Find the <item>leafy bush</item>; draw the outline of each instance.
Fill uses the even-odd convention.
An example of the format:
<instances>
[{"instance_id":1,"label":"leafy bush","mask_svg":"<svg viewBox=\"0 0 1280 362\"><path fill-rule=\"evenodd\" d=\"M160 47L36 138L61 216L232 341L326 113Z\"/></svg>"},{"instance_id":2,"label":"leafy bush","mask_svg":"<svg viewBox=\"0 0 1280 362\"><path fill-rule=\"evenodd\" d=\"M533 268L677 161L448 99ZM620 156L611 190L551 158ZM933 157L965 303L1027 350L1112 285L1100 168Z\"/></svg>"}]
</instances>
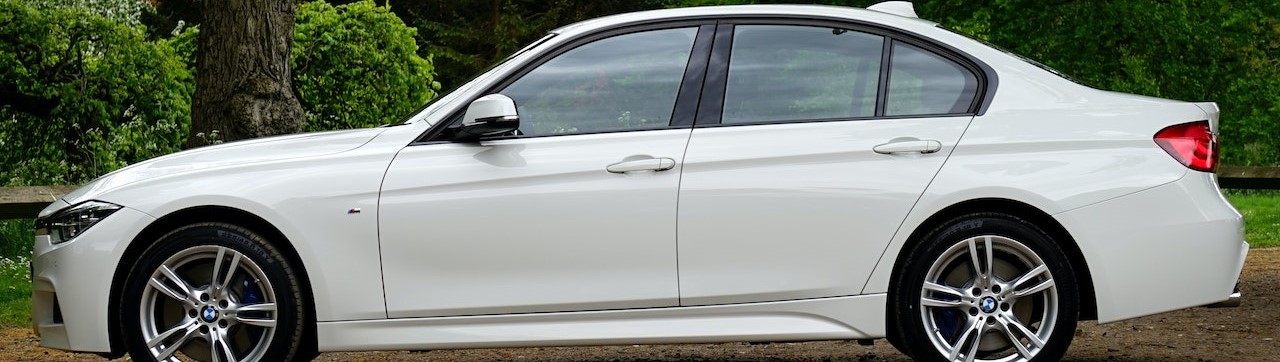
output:
<instances>
[{"instance_id":1,"label":"leafy bush","mask_svg":"<svg viewBox=\"0 0 1280 362\"><path fill-rule=\"evenodd\" d=\"M145 0L22 0L40 10L55 9L65 9L70 8L89 12L95 15L109 19L116 22L131 25L139 25L143 13L152 10L151 2Z\"/></svg>"},{"instance_id":2,"label":"leafy bush","mask_svg":"<svg viewBox=\"0 0 1280 362\"><path fill-rule=\"evenodd\" d=\"M72 7L36 8L19 1L3 0L0 4L0 77L0 135L0 184L54 184L79 182L131 163L176 151L185 139L193 81L191 70L168 40L147 41L142 29Z\"/></svg>"},{"instance_id":3,"label":"leafy bush","mask_svg":"<svg viewBox=\"0 0 1280 362\"><path fill-rule=\"evenodd\" d=\"M431 60L420 57L415 39L416 30L405 25L388 7L375 5L372 0L366 0L335 7L323 1L304 3L298 8L292 64L296 88L307 114L307 130L311 131L374 126L389 123L411 112L435 96L440 86L434 79L434 71Z\"/></svg>"}]
</instances>

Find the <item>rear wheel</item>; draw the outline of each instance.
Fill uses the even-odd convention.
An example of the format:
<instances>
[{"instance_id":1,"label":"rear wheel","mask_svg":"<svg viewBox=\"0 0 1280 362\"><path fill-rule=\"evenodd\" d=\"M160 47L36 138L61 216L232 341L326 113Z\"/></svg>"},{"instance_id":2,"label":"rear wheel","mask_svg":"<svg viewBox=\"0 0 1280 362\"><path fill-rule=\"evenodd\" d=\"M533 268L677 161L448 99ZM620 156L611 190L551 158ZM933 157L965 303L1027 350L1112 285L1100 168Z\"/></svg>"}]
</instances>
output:
<instances>
[{"instance_id":1,"label":"rear wheel","mask_svg":"<svg viewBox=\"0 0 1280 362\"><path fill-rule=\"evenodd\" d=\"M1034 225L1015 217L1001 214L974 214L955 219L932 231L908 256L890 295L891 321L897 327L890 329L897 346L916 359L927 361L1049 361L1061 359L1070 344L1078 317L1078 292L1069 260L1050 236Z\"/></svg>"},{"instance_id":2,"label":"rear wheel","mask_svg":"<svg viewBox=\"0 0 1280 362\"><path fill-rule=\"evenodd\" d=\"M204 223L183 227L164 236L141 257L131 273L124 290L121 319L131 357L137 361L231 361L288 360L297 356L304 329L302 294L293 268L272 245L252 231L228 224Z\"/></svg>"}]
</instances>

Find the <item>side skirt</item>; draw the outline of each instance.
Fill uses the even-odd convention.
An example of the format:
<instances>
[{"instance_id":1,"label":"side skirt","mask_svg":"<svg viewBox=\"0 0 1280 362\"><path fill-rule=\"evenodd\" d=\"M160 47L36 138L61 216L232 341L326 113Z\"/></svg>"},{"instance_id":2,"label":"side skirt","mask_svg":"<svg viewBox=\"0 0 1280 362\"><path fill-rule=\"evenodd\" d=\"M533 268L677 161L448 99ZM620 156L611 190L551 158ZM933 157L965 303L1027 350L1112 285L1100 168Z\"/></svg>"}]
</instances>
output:
<instances>
[{"instance_id":1,"label":"side skirt","mask_svg":"<svg viewBox=\"0 0 1280 362\"><path fill-rule=\"evenodd\" d=\"M545 313L324 322L317 323L319 348L322 352L343 351L456 349L476 348L641 344L792 341L867 339L882 338L885 334L885 311L887 299L885 294L743 304L602 311Z\"/></svg>"}]
</instances>

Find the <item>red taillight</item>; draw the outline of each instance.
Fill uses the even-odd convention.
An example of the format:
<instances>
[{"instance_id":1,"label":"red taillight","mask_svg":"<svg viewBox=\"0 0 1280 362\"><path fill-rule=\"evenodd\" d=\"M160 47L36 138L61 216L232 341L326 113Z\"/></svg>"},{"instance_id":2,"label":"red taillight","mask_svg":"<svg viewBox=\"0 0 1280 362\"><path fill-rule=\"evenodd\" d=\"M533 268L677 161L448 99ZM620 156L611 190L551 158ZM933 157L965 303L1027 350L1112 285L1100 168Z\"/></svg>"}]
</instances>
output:
<instances>
[{"instance_id":1,"label":"red taillight","mask_svg":"<svg viewBox=\"0 0 1280 362\"><path fill-rule=\"evenodd\" d=\"M1189 168L1200 171L1213 172L1217 162L1217 142L1212 132L1208 121L1198 121L1168 127L1158 132L1154 137L1155 142L1178 161Z\"/></svg>"}]
</instances>

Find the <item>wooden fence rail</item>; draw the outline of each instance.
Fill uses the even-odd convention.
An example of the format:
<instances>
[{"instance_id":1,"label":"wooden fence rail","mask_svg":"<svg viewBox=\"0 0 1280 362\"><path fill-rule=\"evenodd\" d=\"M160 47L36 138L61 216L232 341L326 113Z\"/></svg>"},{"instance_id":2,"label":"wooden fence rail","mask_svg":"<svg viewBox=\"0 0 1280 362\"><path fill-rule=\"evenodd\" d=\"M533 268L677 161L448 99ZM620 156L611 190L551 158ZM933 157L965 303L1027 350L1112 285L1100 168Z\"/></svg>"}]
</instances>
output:
<instances>
[{"instance_id":1,"label":"wooden fence rail","mask_svg":"<svg viewBox=\"0 0 1280 362\"><path fill-rule=\"evenodd\" d=\"M47 205L61 196L74 190L78 186L26 186L24 187L0 187L0 219L14 219L33 218ZM1220 167L1217 172L1220 186L1225 189L1280 189L1280 167Z\"/></svg>"}]
</instances>

